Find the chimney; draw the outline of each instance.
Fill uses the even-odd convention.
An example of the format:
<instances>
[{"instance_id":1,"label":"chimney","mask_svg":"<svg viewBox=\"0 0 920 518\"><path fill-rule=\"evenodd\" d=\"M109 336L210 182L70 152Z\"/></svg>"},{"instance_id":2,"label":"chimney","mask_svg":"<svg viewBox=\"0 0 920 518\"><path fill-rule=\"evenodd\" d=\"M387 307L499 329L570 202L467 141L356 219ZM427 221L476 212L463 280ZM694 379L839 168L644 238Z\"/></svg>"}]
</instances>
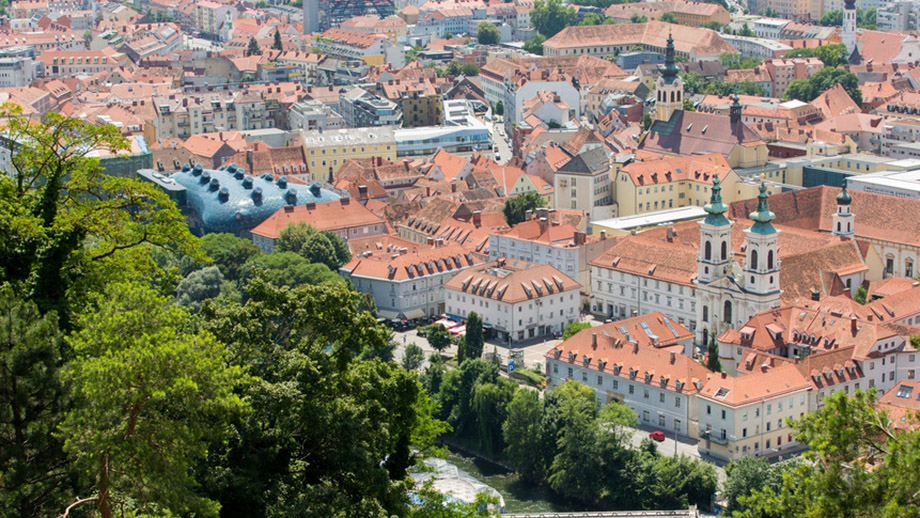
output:
<instances>
[{"instance_id":1,"label":"chimney","mask_svg":"<svg viewBox=\"0 0 920 518\"><path fill-rule=\"evenodd\" d=\"M602 241L607 239L607 234L606 230L601 230L600 234L600 238Z\"/></svg>"},{"instance_id":2,"label":"chimney","mask_svg":"<svg viewBox=\"0 0 920 518\"><path fill-rule=\"evenodd\" d=\"M478 228L481 226L481 210L477 210L473 212L472 217L472 222L475 227Z\"/></svg>"},{"instance_id":3,"label":"chimney","mask_svg":"<svg viewBox=\"0 0 920 518\"><path fill-rule=\"evenodd\" d=\"M722 380L727 378L727 374L724 372L722 372L721 374L720 372Z\"/></svg>"},{"instance_id":4,"label":"chimney","mask_svg":"<svg viewBox=\"0 0 920 518\"><path fill-rule=\"evenodd\" d=\"M592 333L592 349L596 349L597 347L597 333Z\"/></svg>"},{"instance_id":5,"label":"chimney","mask_svg":"<svg viewBox=\"0 0 920 518\"><path fill-rule=\"evenodd\" d=\"M344 206L349 205L350 201L350 198L346 197L344 197L340 199L340 202L343 207Z\"/></svg>"},{"instance_id":6,"label":"chimney","mask_svg":"<svg viewBox=\"0 0 920 518\"><path fill-rule=\"evenodd\" d=\"M246 152L246 160L248 165L250 169L250 171L253 171L253 153L252 149L247 149Z\"/></svg>"},{"instance_id":7,"label":"chimney","mask_svg":"<svg viewBox=\"0 0 920 518\"><path fill-rule=\"evenodd\" d=\"M858 329L857 322L857 318L855 315L851 316L851 331L852 335L856 336Z\"/></svg>"},{"instance_id":8,"label":"chimney","mask_svg":"<svg viewBox=\"0 0 920 518\"><path fill-rule=\"evenodd\" d=\"M310 202L306 204L306 209L309 211L315 210L316 207L316 203L314 202Z\"/></svg>"},{"instance_id":9,"label":"chimney","mask_svg":"<svg viewBox=\"0 0 920 518\"><path fill-rule=\"evenodd\" d=\"M673 364L675 363L676 359L676 353L672 351L669 356L670 356L670 363Z\"/></svg>"},{"instance_id":10,"label":"chimney","mask_svg":"<svg viewBox=\"0 0 920 518\"><path fill-rule=\"evenodd\" d=\"M639 346L638 342L633 342L633 353L637 355L638 351Z\"/></svg>"},{"instance_id":11,"label":"chimney","mask_svg":"<svg viewBox=\"0 0 920 518\"><path fill-rule=\"evenodd\" d=\"M580 246L585 244L586 236L587 235L583 232L577 231L574 234L574 242L576 246Z\"/></svg>"},{"instance_id":12,"label":"chimney","mask_svg":"<svg viewBox=\"0 0 920 518\"><path fill-rule=\"evenodd\" d=\"M668 226L666 230L667 236L667 242L671 243L672 241L673 243L674 235L674 230L673 226Z\"/></svg>"},{"instance_id":13,"label":"chimney","mask_svg":"<svg viewBox=\"0 0 920 518\"><path fill-rule=\"evenodd\" d=\"M534 213L533 215L533 210L527 210L525 213L525 221L529 221L533 219Z\"/></svg>"},{"instance_id":14,"label":"chimney","mask_svg":"<svg viewBox=\"0 0 920 518\"><path fill-rule=\"evenodd\" d=\"M820 292L816 289L812 289L811 294L811 300L816 301L820 301Z\"/></svg>"},{"instance_id":15,"label":"chimney","mask_svg":"<svg viewBox=\"0 0 920 518\"><path fill-rule=\"evenodd\" d=\"M358 187L359 199L364 199L368 197L368 189L366 185L359 185Z\"/></svg>"},{"instance_id":16,"label":"chimney","mask_svg":"<svg viewBox=\"0 0 920 518\"><path fill-rule=\"evenodd\" d=\"M451 193L456 193L457 191L457 184L455 183L451 183Z\"/></svg>"},{"instance_id":17,"label":"chimney","mask_svg":"<svg viewBox=\"0 0 920 518\"><path fill-rule=\"evenodd\" d=\"M284 208L284 212L287 213L292 213L294 208L293 205L285 205Z\"/></svg>"},{"instance_id":18,"label":"chimney","mask_svg":"<svg viewBox=\"0 0 920 518\"><path fill-rule=\"evenodd\" d=\"M873 314L870 312L867 317L867 320L870 322L874 321L873 320Z\"/></svg>"},{"instance_id":19,"label":"chimney","mask_svg":"<svg viewBox=\"0 0 920 518\"><path fill-rule=\"evenodd\" d=\"M399 249L399 255L405 255L408 253L408 249L405 247Z\"/></svg>"},{"instance_id":20,"label":"chimney","mask_svg":"<svg viewBox=\"0 0 920 518\"><path fill-rule=\"evenodd\" d=\"M427 238L426 242L428 246L434 246L434 243L435 241L433 237L427 237Z\"/></svg>"},{"instance_id":21,"label":"chimney","mask_svg":"<svg viewBox=\"0 0 920 518\"><path fill-rule=\"evenodd\" d=\"M541 217L539 220L539 226L541 234L546 231L549 225L546 217Z\"/></svg>"}]
</instances>

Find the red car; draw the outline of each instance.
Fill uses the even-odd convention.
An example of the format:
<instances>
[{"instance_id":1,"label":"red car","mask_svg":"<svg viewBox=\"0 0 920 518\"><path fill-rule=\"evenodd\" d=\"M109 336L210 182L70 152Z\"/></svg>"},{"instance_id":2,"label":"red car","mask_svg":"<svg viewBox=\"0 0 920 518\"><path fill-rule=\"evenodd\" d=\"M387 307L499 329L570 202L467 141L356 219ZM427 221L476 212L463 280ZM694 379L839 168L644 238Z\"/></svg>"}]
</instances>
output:
<instances>
[{"instance_id":1,"label":"red car","mask_svg":"<svg viewBox=\"0 0 920 518\"><path fill-rule=\"evenodd\" d=\"M661 431L654 431L649 434L649 437L656 441L661 442L665 441L665 434Z\"/></svg>"}]
</instances>

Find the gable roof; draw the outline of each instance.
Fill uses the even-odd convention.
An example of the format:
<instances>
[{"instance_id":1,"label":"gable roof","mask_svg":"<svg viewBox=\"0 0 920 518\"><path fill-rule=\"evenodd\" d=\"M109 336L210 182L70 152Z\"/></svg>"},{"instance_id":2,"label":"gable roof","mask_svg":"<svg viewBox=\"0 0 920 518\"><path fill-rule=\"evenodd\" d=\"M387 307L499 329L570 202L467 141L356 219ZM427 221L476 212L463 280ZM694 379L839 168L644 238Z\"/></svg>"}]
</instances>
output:
<instances>
[{"instance_id":1,"label":"gable roof","mask_svg":"<svg viewBox=\"0 0 920 518\"><path fill-rule=\"evenodd\" d=\"M654 121L647 136L640 146L641 149L676 155L683 155L717 153L729 155L737 145L755 145L763 143L759 135L744 123L731 124L728 117L715 114L677 110L669 121Z\"/></svg>"}]
</instances>

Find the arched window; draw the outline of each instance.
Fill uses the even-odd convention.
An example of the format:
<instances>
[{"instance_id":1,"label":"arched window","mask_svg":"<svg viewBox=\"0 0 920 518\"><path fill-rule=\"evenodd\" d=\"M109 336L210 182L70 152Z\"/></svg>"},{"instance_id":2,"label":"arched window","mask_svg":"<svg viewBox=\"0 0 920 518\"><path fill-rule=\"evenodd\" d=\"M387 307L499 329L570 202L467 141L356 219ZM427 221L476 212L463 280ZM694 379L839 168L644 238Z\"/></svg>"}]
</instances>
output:
<instances>
[{"instance_id":1,"label":"arched window","mask_svg":"<svg viewBox=\"0 0 920 518\"><path fill-rule=\"evenodd\" d=\"M709 318L709 313L708 306L704 305L703 308L703 312L702 319L704 322L708 322Z\"/></svg>"},{"instance_id":2,"label":"arched window","mask_svg":"<svg viewBox=\"0 0 920 518\"><path fill-rule=\"evenodd\" d=\"M730 324L732 321L732 306L731 301L725 301L724 305L723 316L723 322Z\"/></svg>"},{"instance_id":3,"label":"arched window","mask_svg":"<svg viewBox=\"0 0 920 518\"><path fill-rule=\"evenodd\" d=\"M757 269L758 267L758 254L757 250L752 250L751 253L751 262L750 269Z\"/></svg>"},{"instance_id":4,"label":"arched window","mask_svg":"<svg viewBox=\"0 0 920 518\"><path fill-rule=\"evenodd\" d=\"M710 241L706 241L704 248L705 249L704 254L704 259L706 260L710 260L711 258L711 247L711 243Z\"/></svg>"},{"instance_id":5,"label":"arched window","mask_svg":"<svg viewBox=\"0 0 920 518\"><path fill-rule=\"evenodd\" d=\"M676 92L672 91L670 93L670 99L672 103L675 102L675 93Z\"/></svg>"},{"instance_id":6,"label":"arched window","mask_svg":"<svg viewBox=\"0 0 920 518\"><path fill-rule=\"evenodd\" d=\"M767 260L767 268L768 270L772 270L774 266L774 253L772 250L768 251Z\"/></svg>"},{"instance_id":7,"label":"arched window","mask_svg":"<svg viewBox=\"0 0 920 518\"><path fill-rule=\"evenodd\" d=\"M837 232L840 232L842 227L841 223L839 221L837 224Z\"/></svg>"},{"instance_id":8,"label":"arched window","mask_svg":"<svg viewBox=\"0 0 920 518\"><path fill-rule=\"evenodd\" d=\"M727 242L723 241L721 244L721 260L724 260L723 261L727 259Z\"/></svg>"}]
</instances>

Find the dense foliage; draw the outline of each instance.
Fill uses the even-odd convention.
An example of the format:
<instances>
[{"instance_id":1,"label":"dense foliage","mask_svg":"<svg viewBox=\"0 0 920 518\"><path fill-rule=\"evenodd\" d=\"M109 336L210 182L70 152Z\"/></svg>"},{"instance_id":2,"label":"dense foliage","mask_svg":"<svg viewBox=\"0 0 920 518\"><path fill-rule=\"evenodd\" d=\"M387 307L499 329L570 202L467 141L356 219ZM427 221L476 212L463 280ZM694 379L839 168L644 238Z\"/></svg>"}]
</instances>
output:
<instances>
[{"instance_id":1,"label":"dense foliage","mask_svg":"<svg viewBox=\"0 0 920 518\"><path fill-rule=\"evenodd\" d=\"M785 99L797 99L805 102L809 102L839 83L857 105L862 105L862 94L859 88L857 75L839 68L825 67L807 79L795 79L789 83L784 95Z\"/></svg>"},{"instance_id":2,"label":"dense foliage","mask_svg":"<svg viewBox=\"0 0 920 518\"><path fill-rule=\"evenodd\" d=\"M498 43L500 39L500 34L498 29L494 24L484 21L477 26L477 40L480 44L487 45L493 45Z\"/></svg>"},{"instance_id":3,"label":"dense foliage","mask_svg":"<svg viewBox=\"0 0 920 518\"><path fill-rule=\"evenodd\" d=\"M437 408L415 373L394 363L389 331L378 325L365 296L352 290L331 269L348 260L347 249L334 235L298 228L282 239L282 251L266 254L247 241L228 234L193 237L173 202L150 184L103 174L89 153L101 148L117 152L127 145L113 126L101 127L51 114L42 122L21 117L18 109L6 106L7 136L15 143L11 159L13 171L0 177L0 402L0 516L157 516L446 517L487 515L485 508L451 502L426 488L415 488L407 475L419 458L438 452L433 441L448 429L434 417ZM410 491L418 491L425 505L411 505ZM420 350L411 351L410 368L420 365Z\"/></svg>"},{"instance_id":4,"label":"dense foliage","mask_svg":"<svg viewBox=\"0 0 920 518\"><path fill-rule=\"evenodd\" d=\"M529 192L528 193L520 194L512 198L507 199L503 208L503 214L507 223L512 226L525 220L527 211L536 211L537 208L545 207L547 201L537 193Z\"/></svg>"},{"instance_id":5,"label":"dense foliage","mask_svg":"<svg viewBox=\"0 0 920 518\"><path fill-rule=\"evenodd\" d=\"M574 25L576 20L576 13L574 8L563 4L561 0L536 0L530 14L532 23L534 27L539 33L549 39L568 26Z\"/></svg>"},{"instance_id":6,"label":"dense foliage","mask_svg":"<svg viewBox=\"0 0 920 518\"><path fill-rule=\"evenodd\" d=\"M520 387L500 375L497 364L478 359L462 361L458 369L443 373L430 367L423 378L442 376L435 396L441 406L439 416L451 425L453 439L490 456L506 458L516 467L520 476L534 483L544 484L562 497L584 507L610 509L672 509L686 507L691 504L709 507L717 483L715 473L711 465L684 457L673 458L660 455L649 438L639 450L631 447L627 427L637 423L637 417L630 408L615 402L608 403L598 413L593 390L577 382L569 382L547 393L542 400L530 389Z\"/></svg>"}]
</instances>

